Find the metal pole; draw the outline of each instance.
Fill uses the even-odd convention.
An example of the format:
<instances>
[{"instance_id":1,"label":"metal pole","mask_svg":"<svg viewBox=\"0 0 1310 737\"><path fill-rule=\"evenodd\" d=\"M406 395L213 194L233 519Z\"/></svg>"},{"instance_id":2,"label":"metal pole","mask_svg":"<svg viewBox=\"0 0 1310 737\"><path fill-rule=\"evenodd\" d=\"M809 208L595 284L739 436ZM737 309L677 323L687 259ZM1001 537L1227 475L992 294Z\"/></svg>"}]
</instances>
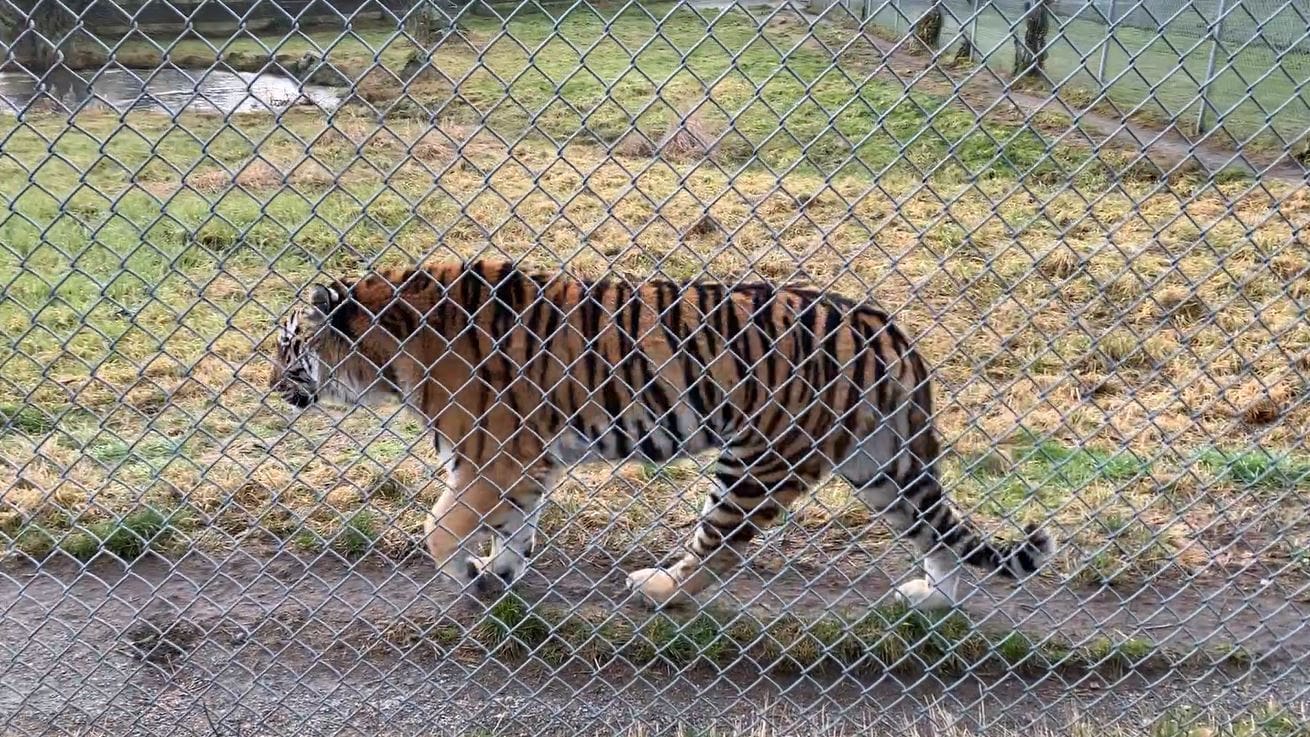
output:
<instances>
[{"instance_id":1,"label":"metal pole","mask_svg":"<svg viewBox=\"0 0 1310 737\"><path fill-rule=\"evenodd\" d=\"M1208 95L1211 83L1214 77L1218 51L1225 15L1225 0L1217 0L1217 16L1214 22L1209 26L1209 33L1212 44L1208 58L1206 74L1199 91L1200 101L1200 108L1197 123L1197 131L1198 135L1206 132L1206 116L1207 110L1210 106Z\"/></svg>"},{"instance_id":2,"label":"metal pole","mask_svg":"<svg viewBox=\"0 0 1310 737\"><path fill-rule=\"evenodd\" d=\"M969 0L968 7L971 14L968 23L968 27L966 31L968 41L972 56L976 58L983 58L978 49L977 40L978 16L980 11L979 4L979 0Z\"/></svg>"},{"instance_id":3,"label":"metal pole","mask_svg":"<svg viewBox=\"0 0 1310 737\"><path fill-rule=\"evenodd\" d=\"M1109 48L1115 36L1116 10L1116 0L1109 0L1109 4L1107 37L1102 47L1096 77L1097 81L1102 87L1102 91L1104 91L1105 85L1105 74L1108 58Z\"/></svg>"}]
</instances>

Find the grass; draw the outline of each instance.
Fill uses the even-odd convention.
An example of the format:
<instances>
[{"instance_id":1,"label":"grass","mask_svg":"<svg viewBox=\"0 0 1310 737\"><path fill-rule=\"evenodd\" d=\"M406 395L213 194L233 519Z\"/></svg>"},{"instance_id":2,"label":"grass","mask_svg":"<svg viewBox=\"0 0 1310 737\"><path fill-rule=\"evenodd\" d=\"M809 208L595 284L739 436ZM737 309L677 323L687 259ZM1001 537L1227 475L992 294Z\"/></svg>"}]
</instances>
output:
<instances>
[{"instance_id":1,"label":"grass","mask_svg":"<svg viewBox=\"0 0 1310 737\"><path fill-rule=\"evenodd\" d=\"M1310 488L1310 459L1296 455L1277 457L1268 452L1256 451L1229 453L1215 450L1205 453L1200 460L1201 464L1213 472L1242 486L1286 491Z\"/></svg>"},{"instance_id":2,"label":"grass","mask_svg":"<svg viewBox=\"0 0 1310 737\"><path fill-rule=\"evenodd\" d=\"M321 54L358 84L357 97L367 106L400 116L443 119L512 140L529 130L564 142L581 136L612 144L634 131L646 140L677 142L690 126L703 131L724 164L741 164L751 157L776 170L875 171L892 165L928 168L956 149L948 161L956 178L1032 168L1047 158L1040 138L1019 128L976 130L970 115L927 96L883 84L863 82L832 66L832 55L803 45L804 30L797 24L775 23L768 27L742 11L707 20L688 10L670 12L669 6L653 5L604 18L587 12L568 13L553 26L535 14L517 14L502 31L496 19L469 17L465 34L442 44L427 57L431 69L412 81L398 78L416 50L392 29L363 29L350 34L328 29L293 38L235 39L215 54L214 43L196 39L150 43L131 41L119 45L115 58L124 65L153 67L167 58L174 64L204 68L221 58L240 68L261 69L269 57L291 60L308 51ZM925 126L924 110L933 110L931 125Z\"/></svg>"},{"instance_id":3,"label":"grass","mask_svg":"<svg viewBox=\"0 0 1310 737\"><path fill-rule=\"evenodd\" d=\"M1238 713L1215 713L1189 707L1174 708L1143 725L1125 716L1108 725L1085 714L1065 714L1060 710L1049 710L1041 716L1026 719L1022 717L988 719L985 728L936 703L908 717L858 712L852 709L834 715L797 713L782 707L770 707L757 717L710 725L637 725L618 733L625 737L652 737L660 734L675 737L844 737L856 734L874 737L1076 737L1268 737L1288 737L1306 734L1306 717L1275 702ZM494 737L505 732L492 729L480 729L465 733L462 737ZM616 734L610 730L578 733L597 736Z\"/></svg>"},{"instance_id":4,"label":"grass","mask_svg":"<svg viewBox=\"0 0 1310 737\"><path fill-rule=\"evenodd\" d=\"M1110 724L1085 713L1065 713L1059 709L1048 710L1039 716L1020 715L989 718L984 727L944 705L933 704L906 717L847 711L832 716L794 713L784 708L768 709L754 720L719 726L681 725L667 730L638 726L625 733L625 737L648 737L655 734L668 734L677 737L770 737L785 735L803 735L807 737L842 737L853 734L872 735L876 737L1022 737L1193 737L1294 737L1310 733L1310 720L1304 712L1272 701L1236 712L1181 706L1141 721L1130 713L1119 715Z\"/></svg>"},{"instance_id":5,"label":"grass","mask_svg":"<svg viewBox=\"0 0 1310 737\"><path fill-rule=\"evenodd\" d=\"M902 714L900 709L890 714L854 706L831 713L794 710L785 705L765 705L757 715L715 719L712 723L637 724L624 731L584 731L579 734L620 734L624 737L651 737L658 734L673 737L845 737L856 734L877 737L1091 737L1102 735L1106 737L1302 737L1310 732L1310 717L1301 709L1273 700L1237 711L1189 706L1177 706L1153 717L1143 718L1130 711L1099 719L1095 713L1080 712L1053 706L1036 714L1003 714L978 717L939 702L931 702ZM506 733L492 728L466 733L465 737L489 737Z\"/></svg>"},{"instance_id":6,"label":"grass","mask_svg":"<svg viewBox=\"0 0 1310 737\"><path fill-rule=\"evenodd\" d=\"M302 530L292 539L300 548L310 551L333 550L351 558L358 558L367 553L377 541L382 523L377 514L371 510L361 509L346 517L339 528L332 531L328 537L322 537L311 529Z\"/></svg>"},{"instance_id":7,"label":"grass","mask_svg":"<svg viewBox=\"0 0 1310 737\"><path fill-rule=\"evenodd\" d=\"M703 19L651 5L659 23L633 9L604 20L579 10L554 23L529 14L510 21L517 46L481 19L469 20L468 43L435 50L437 73L408 88L370 76L360 87L386 117L357 102L329 117L303 110L234 116L85 113L70 122L46 113L0 121L0 285L0 490L0 525L7 549L41 555L118 546L115 530L140 509L168 510L167 544L235 544L256 533L347 556L408 553L439 490L432 482L430 443L413 422L361 410L339 417L312 411L292 421L266 390L271 327L298 289L319 275L418 259L507 255L593 277L607 272L812 281L890 308L936 368L950 492L987 529L1048 519L1062 543L1058 571L1081 583L1133 585L1174 570L1227 575L1208 553L1241 523L1248 534L1303 534L1305 502L1292 494L1273 504L1270 489L1301 485L1298 461L1273 474L1205 460L1220 452L1281 457L1302 442L1309 419L1302 383L1310 336L1304 317L1310 261L1294 245L1310 215L1310 199L1289 185L1120 175L1128 159L1047 141L1041 130L974 114L955 102L882 79L850 78L790 20L761 21L738 11ZM656 468L577 469L563 482L544 521L551 544L580 555L667 548L683 539L708 483L696 461ZM877 537L846 488L831 484L796 511L779 544L789 558L832 564L825 543ZM665 156L658 146L621 146L633 127L655 145L673 137L673 120L691 110L697 141L734 115L740 140L712 148L713 161ZM329 53L349 73L363 73L375 46L389 69L404 65L413 49L382 43L387 34L369 29ZM202 54L202 43L187 40L177 53Z\"/></svg>"},{"instance_id":8,"label":"grass","mask_svg":"<svg viewBox=\"0 0 1310 737\"><path fill-rule=\"evenodd\" d=\"M1080 560L1069 562L1077 581L1098 585L1136 582L1177 564L1187 571L1205 564L1200 550L1190 550L1176 511L1153 509L1149 491L1156 478L1151 461L1126 449L1076 447L1021 431L1000 446L1004 451L992 450L961 461L963 476L953 491L957 501L985 516L1032 519L1037 515L1023 511L1031 503L1065 517L1071 507L1080 509L1087 523L1082 531L1088 547Z\"/></svg>"},{"instance_id":9,"label":"grass","mask_svg":"<svg viewBox=\"0 0 1310 737\"><path fill-rule=\"evenodd\" d=\"M1150 729L1150 737L1209 737L1219 735L1238 737L1303 737L1310 734L1310 720L1304 712L1280 704L1276 701L1270 701L1264 704L1250 708L1247 712L1234 715L1213 714L1199 708L1183 707L1172 710L1155 720Z\"/></svg>"},{"instance_id":10,"label":"grass","mask_svg":"<svg viewBox=\"0 0 1310 737\"><path fill-rule=\"evenodd\" d=\"M1207 19L1195 11L1174 9L1156 8L1155 18L1138 11L1130 21L1136 24L1167 23L1160 31L1122 23L1116 27L1113 41L1107 41L1106 25L1092 12L1087 18L1061 17L1051 30L1046 75L1063 88L1102 89L1097 77L1103 47L1109 44L1105 62L1106 97L1120 110L1150 122L1176 122L1182 130L1194 131L1200 109L1199 88L1207 79L1207 64L1214 45L1206 36ZM1301 90L1310 78L1310 55L1289 42L1287 51L1279 51L1273 44L1293 28L1299 28L1299 18L1291 8L1259 18L1240 6L1227 15L1224 28L1225 39L1218 49L1215 79L1210 81L1208 97L1213 108L1206 125L1222 127L1228 136L1218 140L1250 141L1252 145L1282 149L1284 144L1301 142L1310 126L1310 103ZM1011 25L1020 22L1021 12L1018 5L1003 12L998 6L987 6L977 15L977 47L989 66L1008 75L1013 62ZM873 22L900 35L907 27L891 4L874 16ZM962 35L958 24L948 13L943 30L943 43L949 44ZM912 21L928 7L924 2L899 2L900 12Z\"/></svg>"},{"instance_id":11,"label":"grass","mask_svg":"<svg viewBox=\"0 0 1310 737\"><path fill-rule=\"evenodd\" d=\"M5 403L0 409L0 422L8 431L38 436L47 434L55 430L59 426L56 418L46 414L41 409L25 406L19 403Z\"/></svg>"},{"instance_id":12,"label":"grass","mask_svg":"<svg viewBox=\"0 0 1310 737\"><path fill-rule=\"evenodd\" d=\"M1018 632L988 632L960 614L930 616L899 608L874 609L852 619L829 614L815 620L784 613L762 621L751 613L710 608L688 619L659 614L634 622L609 610L527 603L511 593L497 600L477 624L467 629L456 620L399 620L383 632L377 646L406 652L433 648L444 658L468 650L513 661L537 660L557 667L576 660L598 669L619 662L638 668L653 665L720 668L748 666L772 673L818 673L828 670L859 673L932 672L942 675L991 672L1036 673L1077 670L1141 671L1189 664L1240 662L1240 652L1172 654L1144 641L1098 637L1075 643L1051 638L1037 640Z\"/></svg>"},{"instance_id":13,"label":"grass","mask_svg":"<svg viewBox=\"0 0 1310 737\"><path fill-rule=\"evenodd\" d=\"M83 523L76 519L67 519L66 526L50 527L37 524L18 526L11 517L5 526L0 526L0 542L6 542L29 557L42 559L57 551L86 562L101 553L108 553L126 561L135 560L149 551L172 552L176 534L192 529L194 525L184 514L168 515L158 509L147 507L128 512L120 517Z\"/></svg>"}]
</instances>

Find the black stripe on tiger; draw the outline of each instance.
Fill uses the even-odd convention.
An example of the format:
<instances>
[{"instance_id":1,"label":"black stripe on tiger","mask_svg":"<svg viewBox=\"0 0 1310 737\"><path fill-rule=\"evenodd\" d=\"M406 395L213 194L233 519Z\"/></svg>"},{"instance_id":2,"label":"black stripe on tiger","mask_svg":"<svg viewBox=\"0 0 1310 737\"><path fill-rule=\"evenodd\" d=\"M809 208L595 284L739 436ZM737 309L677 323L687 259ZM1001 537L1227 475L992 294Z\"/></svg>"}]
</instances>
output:
<instances>
[{"instance_id":1,"label":"black stripe on tiger","mask_svg":"<svg viewBox=\"0 0 1310 737\"><path fill-rule=\"evenodd\" d=\"M363 398L355 383L401 388L441 435L452 440L461 473L496 473L494 454L520 453L533 474L550 474L591 456L626 461L638 452L655 460L717 448L717 485L694 535L690 553L656 575L644 570L634 584L654 600L705 585L701 570L722 571L733 565L717 551L736 547L775 520L803 492L834 473L852 484L858 497L887 514L924 552L926 577L896 588L910 602L932 607L949 598L954 575L947 559L1018 576L1032 572L1050 552L1050 539L1034 527L1009 546L992 541L970 526L948 505L937 477L930 374L910 339L878 308L812 289L756 283L733 286L704 281L634 283L529 273L499 261L429 265L417 270L381 272L314 292L314 304L329 305L320 314L310 307L302 329L294 318L279 337L279 366L273 378L284 398L300 407L326 398ZM318 332L336 334L318 342L309 339Z\"/></svg>"}]
</instances>

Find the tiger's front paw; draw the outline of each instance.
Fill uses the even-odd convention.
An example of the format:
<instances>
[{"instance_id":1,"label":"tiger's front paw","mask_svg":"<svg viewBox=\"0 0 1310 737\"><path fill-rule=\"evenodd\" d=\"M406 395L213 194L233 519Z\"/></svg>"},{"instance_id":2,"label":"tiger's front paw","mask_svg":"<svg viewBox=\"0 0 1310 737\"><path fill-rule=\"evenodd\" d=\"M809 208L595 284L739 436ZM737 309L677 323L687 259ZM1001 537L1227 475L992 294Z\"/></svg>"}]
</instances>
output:
<instances>
[{"instance_id":1,"label":"tiger's front paw","mask_svg":"<svg viewBox=\"0 0 1310 737\"><path fill-rule=\"evenodd\" d=\"M471 616L486 607L485 595L480 592L476 583L479 573L476 559L469 557L461 557L439 567L433 581L441 590L441 594L431 597L441 615L458 618L467 615Z\"/></svg>"},{"instance_id":2,"label":"tiger's front paw","mask_svg":"<svg viewBox=\"0 0 1310 737\"><path fill-rule=\"evenodd\" d=\"M521 578L526 569L526 563L521 557L507 553L471 559L478 572L472 579L475 588L479 594L488 596L502 594Z\"/></svg>"},{"instance_id":3,"label":"tiger's front paw","mask_svg":"<svg viewBox=\"0 0 1310 737\"><path fill-rule=\"evenodd\" d=\"M627 588L641 595L647 603L657 608L672 605L686 604L691 600L682 589L677 579L664 568L649 568L636 571L627 576Z\"/></svg>"},{"instance_id":4,"label":"tiger's front paw","mask_svg":"<svg viewBox=\"0 0 1310 737\"><path fill-rule=\"evenodd\" d=\"M953 608L956 604L949 595L934 586L927 579L914 579L899 585L895 588L897 600L911 608L921 611L933 611Z\"/></svg>"}]
</instances>

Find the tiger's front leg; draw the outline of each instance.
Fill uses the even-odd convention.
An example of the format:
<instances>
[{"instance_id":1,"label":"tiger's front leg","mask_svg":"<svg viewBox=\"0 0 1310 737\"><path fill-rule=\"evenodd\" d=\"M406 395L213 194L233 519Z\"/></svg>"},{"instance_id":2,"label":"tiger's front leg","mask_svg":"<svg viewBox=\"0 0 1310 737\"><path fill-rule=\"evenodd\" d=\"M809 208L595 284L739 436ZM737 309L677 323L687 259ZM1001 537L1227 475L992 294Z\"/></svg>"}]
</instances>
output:
<instances>
[{"instance_id":1,"label":"tiger's front leg","mask_svg":"<svg viewBox=\"0 0 1310 737\"><path fill-rule=\"evenodd\" d=\"M505 502L489 522L492 533L491 554L476 561L481 573L476 581L480 591L510 586L519 580L525 572L534 553L538 525L545 494L551 490L557 481L557 474L549 468L531 470L504 497Z\"/></svg>"},{"instance_id":2,"label":"tiger's front leg","mask_svg":"<svg viewBox=\"0 0 1310 737\"><path fill-rule=\"evenodd\" d=\"M474 593L484 594L494 592L516 581L523 573L533 550L540 503L554 477L553 469L542 463L526 466L511 458L500 458L482 465L480 473L472 463L456 462L450 472L450 486L433 507L425 522L425 543L443 577L453 583L461 593L468 592L471 583ZM488 531L494 534L491 555L479 556L479 546Z\"/></svg>"}]
</instances>

